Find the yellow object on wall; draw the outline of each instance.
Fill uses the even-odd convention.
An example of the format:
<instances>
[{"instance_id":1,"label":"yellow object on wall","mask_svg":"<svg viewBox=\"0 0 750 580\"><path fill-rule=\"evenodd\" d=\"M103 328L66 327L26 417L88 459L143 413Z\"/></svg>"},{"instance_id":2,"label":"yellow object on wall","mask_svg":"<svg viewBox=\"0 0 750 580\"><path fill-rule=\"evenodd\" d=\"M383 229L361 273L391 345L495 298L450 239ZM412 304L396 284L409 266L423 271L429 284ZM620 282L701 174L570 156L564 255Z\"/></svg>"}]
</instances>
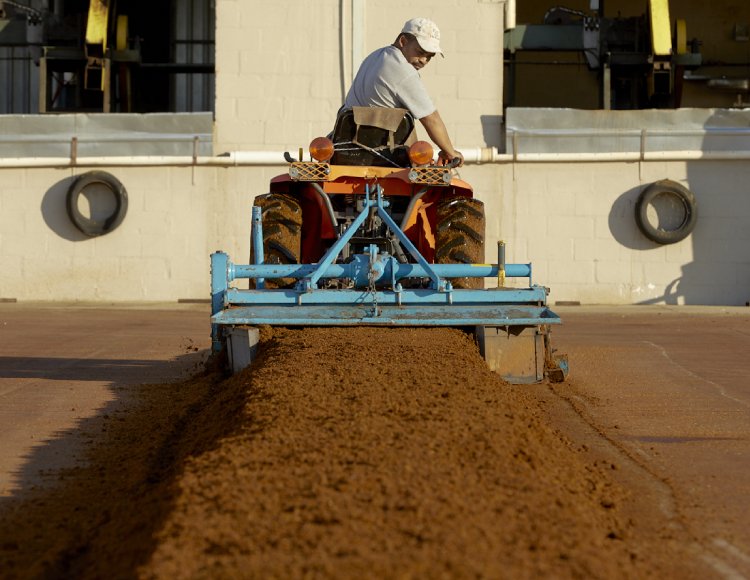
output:
<instances>
[{"instance_id":1,"label":"yellow object on wall","mask_svg":"<svg viewBox=\"0 0 750 580\"><path fill-rule=\"evenodd\" d=\"M117 51L122 51L127 49L128 30L128 15L118 15L116 23L116 43L115 47Z\"/></svg>"},{"instance_id":2,"label":"yellow object on wall","mask_svg":"<svg viewBox=\"0 0 750 580\"><path fill-rule=\"evenodd\" d=\"M671 30L668 0L649 0L649 5L651 24L651 30L653 54L657 56L669 56L672 52L672 45Z\"/></svg>"},{"instance_id":3,"label":"yellow object on wall","mask_svg":"<svg viewBox=\"0 0 750 580\"><path fill-rule=\"evenodd\" d=\"M103 54L107 44L107 33L109 4L108 0L90 0L86 31L86 45L101 45Z\"/></svg>"},{"instance_id":4,"label":"yellow object on wall","mask_svg":"<svg viewBox=\"0 0 750 580\"><path fill-rule=\"evenodd\" d=\"M84 84L85 88L105 91L108 81L104 58L107 50L107 39L109 12L109 0L90 0L88 16L86 27L85 53L87 62L84 74Z\"/></svg>"}]
</instances>

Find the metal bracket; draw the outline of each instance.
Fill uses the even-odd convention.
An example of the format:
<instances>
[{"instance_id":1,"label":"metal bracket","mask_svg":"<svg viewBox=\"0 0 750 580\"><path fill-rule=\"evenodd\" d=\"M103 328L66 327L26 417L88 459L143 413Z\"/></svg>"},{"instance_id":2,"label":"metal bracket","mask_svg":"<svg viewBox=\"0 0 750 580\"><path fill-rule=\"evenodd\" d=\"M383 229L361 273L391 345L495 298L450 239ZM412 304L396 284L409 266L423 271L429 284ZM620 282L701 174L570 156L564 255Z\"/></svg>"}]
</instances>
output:
<instances>
[{"instance_id":1,"label":"metal bracket","mask_svg":"<svg viewBox=\"0 0 750 580\"><path fill-rule=\"evenodd\" d=\"M326 270L336 259L346 245L369 215L371 208L375 207L378 215L386 224L393 234L397 237L404 247L425 271L431 280L431 287L441 292L450 291L450 287L446 283L435 271L393 219L386 210L389 204L382 196L382 188L379 184L375 186L375 199L371 198L370 184L366 184L365 196L362 210L352 223L335 242L317 264L315 269L311 274L300 281L297 286L299 292L309 292L315 289L319 280L324 274Z\"/></svg>"},{"instance_id":2,"label":"metal bracket","mask_svg":"<svg viewBox=\"0 0 750 580\"><path fill-rule=\"evenodd\" d=\"M446 285L446 281L440 278L432 267L400 228L386 211L382 201L382 188L378 185L376 187L378 215L380 216L389 228L398 238L406 249L417 262L424 268L431 280L431 287L439 292L450 291ZM366 196L369 192L369 185L366 194Z\"/></svg>"}]
</instances>

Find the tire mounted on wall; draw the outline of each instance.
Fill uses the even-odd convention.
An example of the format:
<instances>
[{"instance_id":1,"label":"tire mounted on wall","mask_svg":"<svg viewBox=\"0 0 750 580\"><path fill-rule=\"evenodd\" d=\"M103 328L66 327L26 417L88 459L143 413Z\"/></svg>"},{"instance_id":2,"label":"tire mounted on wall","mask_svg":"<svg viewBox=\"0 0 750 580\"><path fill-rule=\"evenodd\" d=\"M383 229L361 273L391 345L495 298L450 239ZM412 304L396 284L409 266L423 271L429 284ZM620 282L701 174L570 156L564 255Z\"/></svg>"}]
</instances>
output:
<instances>
[{"instance_id":1,"label":"tire mounted on wall","mask_svg":"<svg viewBox=\"0 0 750 580\"><path fill-rule=\"evenodd\" d=\"M261 217L263 233L264 264L300 264L301 250L302 218L302 211L297 200L286 194L265 194L255 197L254 205L261 207ZM265 279L266 288L285 288L294 286L296 280L292 278ZM255 288L254 280L250 280L250 287Z\"/></svg>"},{"instance_id":2,"label":"tire mounted on wall","mask_svg":"<svg viewBox=\"0 0 750 580\"><path fill-rule=\"evenodd\" d=\"M485 263L485 224L484 203L476 199L461 197L456 197L443 200L437 206L435 252L435 263L457 263L470 264ZM483 288L483 278L462 277L449 279L455 289L478 289Z\"/></svg>"},{"instance_id":3,"label":"tire mounted on wall","mask_svg":"<svg viewBox=\"0 0 750 580\"><path fill-rule=\"evenodd\" d=\"M681 184L668 179L664 179L651 184L642 191L636 203L635 210L635 217L636 223L641 232L649 239L660 244L670 244L678 242L686 238L693 230L697 221L697 204L694 194ZM648 207L656 198L663 195L674 197L680 201L684 211L684 217L680 225L675 230L665 230L653 226L648 219Z\"/></svg>"},{"instance_id":4,"label":"tire mounted on wall","mask_svg":"<svg viewBox=\"0 0 750 580\"><path fill-rule=\"evenodd\" d=\"M89 171L78 176L72 183L68 189L66 197L66 208L69 218L76 228L89 237L97 237L111 232L121 224L127 212L128 204L127 192L121 182L115 176L103 171ZM93 185L103 185L111 191L115 198L116 206L114 212L103 221L94 220L83 215L78 208L78 200L86 188Z\"/></svg>"}]
</instances>

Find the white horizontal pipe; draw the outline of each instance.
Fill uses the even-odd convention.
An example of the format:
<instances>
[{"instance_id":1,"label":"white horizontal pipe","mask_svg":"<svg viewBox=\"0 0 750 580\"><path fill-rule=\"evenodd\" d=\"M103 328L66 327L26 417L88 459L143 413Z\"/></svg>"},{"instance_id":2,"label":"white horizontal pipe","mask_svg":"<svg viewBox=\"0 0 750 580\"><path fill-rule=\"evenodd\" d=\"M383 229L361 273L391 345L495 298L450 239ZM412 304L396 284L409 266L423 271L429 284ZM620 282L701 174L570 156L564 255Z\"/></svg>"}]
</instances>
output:
<instances>
[{"instance_id":1,"label":"white horizontal pipe","mask_svg":"<svg viewBox=\"0 0 750 580\"><path fill-rule=\"evenodd\" d=\"M235 151L225 155L208 157L176 156L117 156L81 157L74 159L67 157L42 157L0 158L0 168L28 168L105 167L172 166L216 166L221 167L244 166L283 166L288 164L281 152L259 151ZM618 152L559 153L536 153L502 154L493 148L483 147L461 148L466 164L505 163L548 163L664 161L682 161L701 160L724 161L750 160L750 151L690 151Z\"/></svg>"},{"instance_id":2,"label":"white horizontal pipe","mask_svg":"<svg viewBox=\"0 0 750 580\"><path fill-rule=\"evenodd\" d=\"M667 160L671 161L694 160L746 160L750 159L750 151L703 151L687 150L685 151L657 151L645 153L645 160Z\"/></svg>"},{"instance_id":3,"label":"white horizontal pipe","mask_svg":"<svg viewBox=\"0 0 750 580\"><path fill-rule=\"evenodd\" d=\"M522 153L515 155L509 155L511 161L522 162L585 162L608 161L635 161L644 160L639 152L606 152L590 153Z\"/></svg>"},{"instance_id":4,"label":"white horizontal pipe","mask_svg":"<svg viewBox=\"0 0 750 580\"><path fill-rule=\"evenodd\" d=\"M14 158L0 158L0 168L21 168L44 167L50 167L54 168L61 167L66 167L71 165L69 157L36 157Z\"/></svg>"},{"instance_id":5,"label":"white horizontal pipe","mask_svg":"<svg viewBox=\"0 0 750 580\"><path fill-rule=\"evenodd\" d=\"M483 147L479 148L459 148L459 150L464 156L464 162L467 163L478 164L499 162L504 157L508 157L508 160L512 160L512 157L500 154L495 148L487 147Z\"/></svg>"},{"instance_id":6,"label":"white horizontal pipe","mask_svg":"<svg viewBox=\"0 0 750 580\"><path fill-rule=\"evenodd\" d=\"M80 157L73 159L69 157L44 157L0 158L0 168L44 167L57 168L61 167L138 166L219 166L223 167L252 165L287 165L283 153L263 151L246 151L242 152L233 152L226 155L209 157L175 156L116 156Z\"/></svg>"},{"instance_id":7,"label":"white horizontal pipe","mask_svg":"<svg viewBox=\"0 0 750 580\"><path fill-rule=\"evenodd\" d=\"M509 162L513 161L521 163L546 162L614 162L659 161L690 161L694 160L723 161L750 160L750 151L656 151L642 153L635 152L610 152L588 153L522 153L515 156L507 154L497 156L494 162Z\"/></svg>"},{"instance_id":8,"label":"white horizontal pipe","mask_svg":"<svg viewBox=\"0 0 750 580\"><path fill-rule=\"evenodd\" d=\"M232 161L231 165L284 165L288 163L284 158L283 152L275 151L233 151L219 158L227 158ZM292 154L297 155L296 152Z\"/></svg>"}]
</instances>

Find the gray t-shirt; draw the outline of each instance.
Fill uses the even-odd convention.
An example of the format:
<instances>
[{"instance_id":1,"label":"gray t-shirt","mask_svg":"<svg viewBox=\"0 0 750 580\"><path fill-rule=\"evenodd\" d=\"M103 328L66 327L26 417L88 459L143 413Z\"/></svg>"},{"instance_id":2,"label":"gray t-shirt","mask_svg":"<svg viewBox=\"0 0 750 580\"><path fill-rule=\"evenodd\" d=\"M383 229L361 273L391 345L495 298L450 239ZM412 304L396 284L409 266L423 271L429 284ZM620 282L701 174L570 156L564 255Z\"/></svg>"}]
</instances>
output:
<instances>
[{"instance_id":1,"label":"gray t-shirt","mask_svg":"<svg viewBox=\"0 0 750 580\"><path fill-rule=\"evenodd\" d=\"M436 110L428 94L416 69L409 63L398 48L391 45L377 50L369 55L362 63L346 97L344 107L362 106L389 107L403 108L409 110L415 118L420 119L427 116Z\"/></svg>"}]
</instances>

